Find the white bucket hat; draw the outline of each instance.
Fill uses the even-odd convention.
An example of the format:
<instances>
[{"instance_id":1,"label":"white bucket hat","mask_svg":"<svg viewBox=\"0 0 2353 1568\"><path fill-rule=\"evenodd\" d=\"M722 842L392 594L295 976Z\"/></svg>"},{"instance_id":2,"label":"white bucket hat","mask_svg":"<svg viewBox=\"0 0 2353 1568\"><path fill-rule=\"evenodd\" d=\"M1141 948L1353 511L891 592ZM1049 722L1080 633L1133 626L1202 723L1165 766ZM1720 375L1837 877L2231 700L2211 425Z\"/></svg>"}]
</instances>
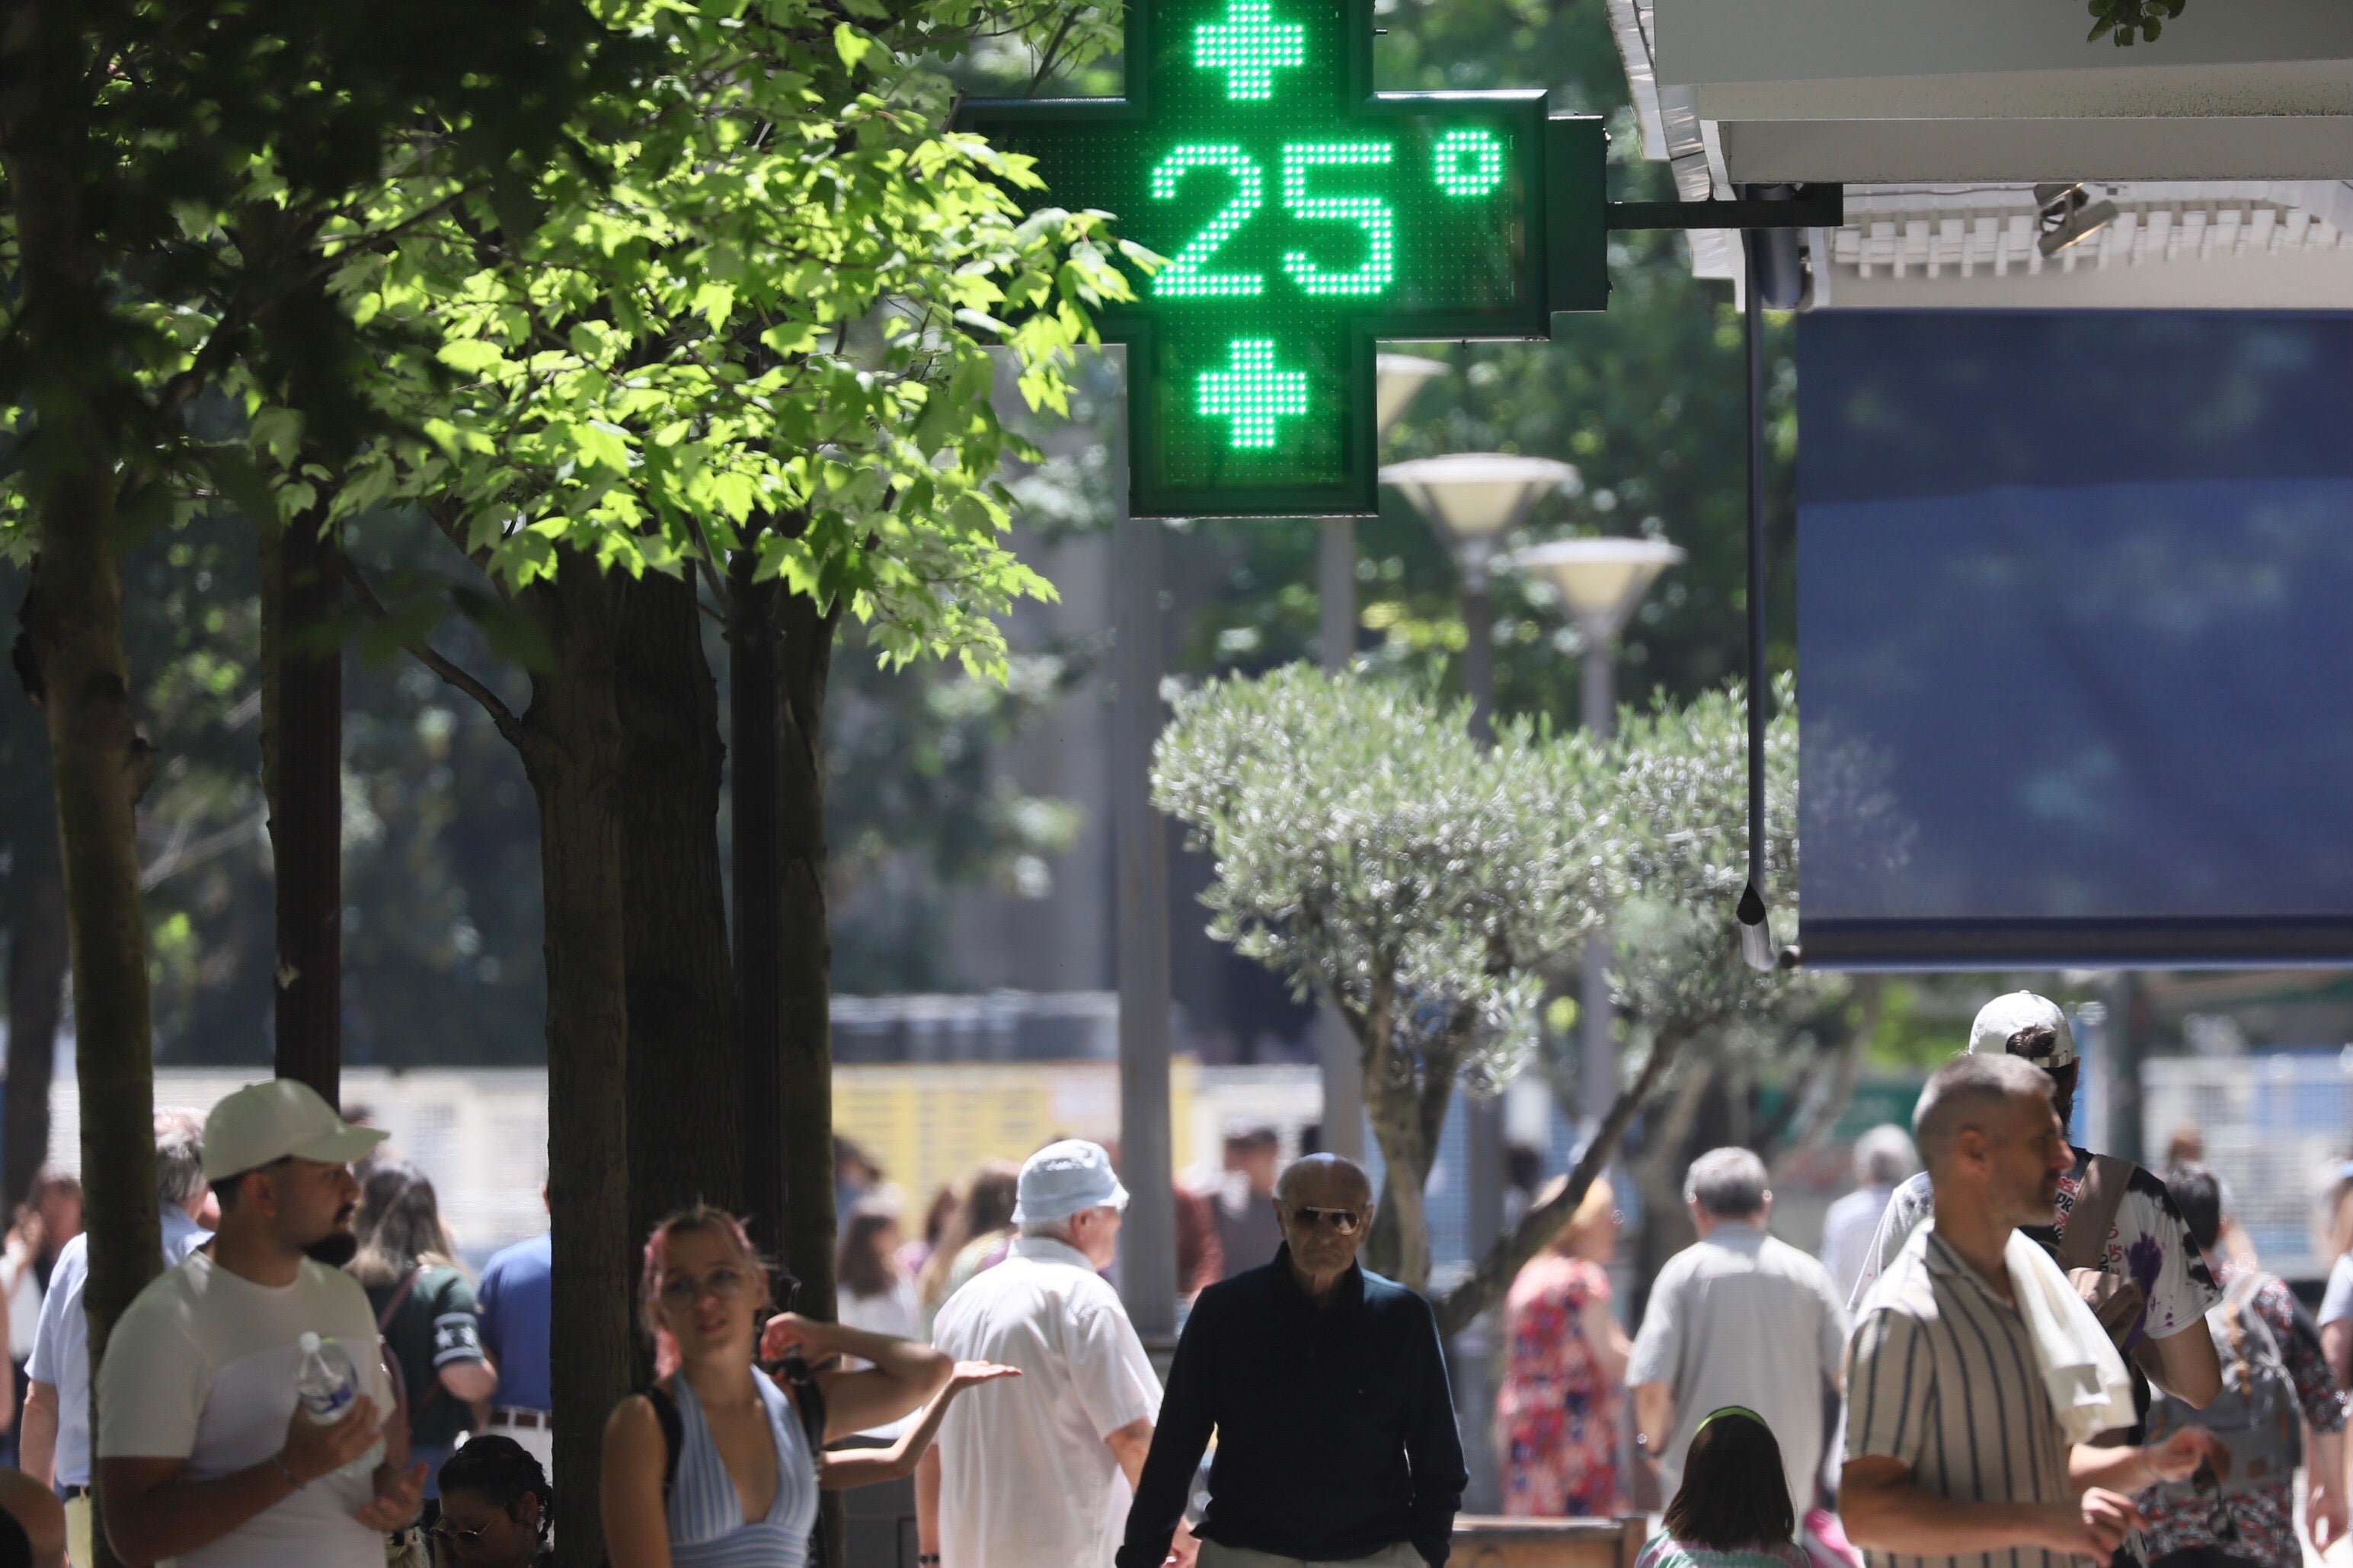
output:
<instances>
[{"instance_id":1,"label":"white bucket hat","mask_svg":"<svg viewBox=\"0 0 2353 1568\"><path fill-rule=\"evenodd\" d=\"M1019 1174L1014 1224L1024 1225L1059 1220L1091 1208L1105 1206L1124 1210L1130 1196L1114 1173L1109 1155L1102 1146L1083 1140L1065 1140L1043 1147L1026 1161Z\"/></svg>"}]
</instances>

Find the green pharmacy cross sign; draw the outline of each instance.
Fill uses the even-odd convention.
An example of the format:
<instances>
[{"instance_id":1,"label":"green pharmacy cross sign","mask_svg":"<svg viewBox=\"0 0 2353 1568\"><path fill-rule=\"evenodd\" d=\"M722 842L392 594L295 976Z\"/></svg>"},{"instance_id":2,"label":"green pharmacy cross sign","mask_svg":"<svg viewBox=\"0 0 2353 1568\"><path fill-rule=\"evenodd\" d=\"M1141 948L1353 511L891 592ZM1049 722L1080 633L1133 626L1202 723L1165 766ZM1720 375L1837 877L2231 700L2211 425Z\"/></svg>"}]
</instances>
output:
<instances>
[{"instance_id":1,"label":"green pharmacy cross sign","mask_svg":"<svg viewBox=\"0 0 2353 1568\"><path fill-rule=\"evenodd\" d=\"M1393 94L1372 92L1372 0L1130 0L1126 26L1126 98L996 100L966 104L957 122L1034 160L1048 189L1025 200L1115 213L1123 234L1169 259L1155 274L1136 277L1137 302L1103 316L1104 336L1128 344L1132 508L1135 516L1364 516L1376 505L1375 351L1377 340L1545 339L1555 312L1601 309L1606 300L1604 137L1598 119L1547 119L1542 90Z\"/></svg>"}]
</instances>

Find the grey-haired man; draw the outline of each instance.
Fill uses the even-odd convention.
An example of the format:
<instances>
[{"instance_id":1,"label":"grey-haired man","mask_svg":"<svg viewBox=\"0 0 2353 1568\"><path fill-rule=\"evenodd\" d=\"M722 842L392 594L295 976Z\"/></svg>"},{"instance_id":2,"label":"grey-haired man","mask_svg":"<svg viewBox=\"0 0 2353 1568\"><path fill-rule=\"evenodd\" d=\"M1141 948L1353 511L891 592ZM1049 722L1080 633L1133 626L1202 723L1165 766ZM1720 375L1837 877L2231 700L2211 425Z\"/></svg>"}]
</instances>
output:
<instances>
[{"instance_id":1,"label":"grey-haired man","mask_svg":"<svg viewBox=\"0 0 2353 1568\"><path fill-rule=\"evenodd\" d=\"M2144 1374L2168 1393L2203 1409L2221 1388L2221 1373L2205 1314L2223 1298L2162 1182L2136 1164L2071 1145L2073 1164L2061 1178L2054 1226L2021 1227L2067 1268L2120 1349ZM1987 1003L1972 1023L1967 1055L2020 1057L2044 1069L2054 1085L2053 1105L2063 1127L2071 1121L2080 1065L2069 1019L2055 1002L2021 990ZM1886 1211L1849 1302L1854 1311L1918 1227L1934 1215L1935 1199L1929 1174L1925 1171L1898 1188ZM2083 1233L2069 1246L2071 1222L2078 1212L2094 1215L2104 1239Z\"/></svg>"},{"instance_id":2,"label":"grey-haired man","mask_svg":"<svg viewBox=\"0 0 2353 1568\"><path fill-rule=\"evenodd\" d=\"M1704 1153L1689 1167L1683 1192L1699 1239L1663 1265L1652 1287L1626 1374L1634 1396L1638 1439L1660 1460L1663 1495L1673 1497L1693 1436L1707 1415L1727 1405L1756 1411L1778 1437L1792 1507L1800 1519L1815 1505L1815 1479L1823 1454L1825 1392L1838 1386L1848 1324L1829 1274L1813 1258L1766 1232L1772 1201L1763 1161L1750 1150L1728 1147Z\"/></svg>"},{"instance_id":3,"label":"grey-haired man","mask_svg":"<svg viewBox=\"0 0 2353 1568\"><path fill-rule=\"evenodd\" d=\"M61 1493L66 1504L69 1564L82 1568L94 1562L90 1491L91 1474L88 1334L83 1301L88 1272L87 1231L72 1238L59 1254L42 1307L27 1368L29 1382L21 1441L20 1468ZM173 1268L210 1237L209 1216L216 1216L203 1170L203 1118L195 1110L166 1109L154 1112L155 1165L164 1268Z\"/></svg>"}]
</instances>

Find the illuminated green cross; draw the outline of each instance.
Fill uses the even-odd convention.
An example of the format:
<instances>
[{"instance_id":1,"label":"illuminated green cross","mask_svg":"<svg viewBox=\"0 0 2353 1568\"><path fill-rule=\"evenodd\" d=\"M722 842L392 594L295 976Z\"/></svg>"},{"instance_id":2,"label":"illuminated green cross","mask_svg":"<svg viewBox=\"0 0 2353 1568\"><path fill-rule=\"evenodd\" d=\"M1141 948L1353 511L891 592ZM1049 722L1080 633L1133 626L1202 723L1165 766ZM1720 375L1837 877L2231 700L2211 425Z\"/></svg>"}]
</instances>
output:
<instances>
[{"instance_id":1,"label":"illuminated green cross","mask_svg":"<svg viewBox=\"0 0 2353 1568\"><path fill-rule=\"evenodd\" d=\"M1343 516L1375 510L1374 359L1377 341L1544 338L1556 312L1603 306L1603 137L1597 119L1547 120L1542 90L1381 96L1372 93L1373 0L1131 0L1126 9L1128 96L1115 99L971 102L958 122L1035 160L1048 189L1013 193L1029 205L1108 209L1120 233L1167 258L1153 274L1135 274L1136 302L1103 315L1104 337L1127 344L1132 511L1138 516Z\"/></svg>"},{"instance_id":2,"label":"illuminated green cross","mask_svg":"<svg viewBox=\"0 0 2353 1568\"><path fill-rule=\"evenodd\" d=\"M1194 59L1199 68L1227 72L1227 98L1230 100L1265 100L1273 97L1273 71L1278 68L1301 67L1306 63L1305 26L1295 24L1276 24L1272 18L1271 0L1232 0L1225 23L1198 25L1195 29Z\"/></svg>"}]
</instances>

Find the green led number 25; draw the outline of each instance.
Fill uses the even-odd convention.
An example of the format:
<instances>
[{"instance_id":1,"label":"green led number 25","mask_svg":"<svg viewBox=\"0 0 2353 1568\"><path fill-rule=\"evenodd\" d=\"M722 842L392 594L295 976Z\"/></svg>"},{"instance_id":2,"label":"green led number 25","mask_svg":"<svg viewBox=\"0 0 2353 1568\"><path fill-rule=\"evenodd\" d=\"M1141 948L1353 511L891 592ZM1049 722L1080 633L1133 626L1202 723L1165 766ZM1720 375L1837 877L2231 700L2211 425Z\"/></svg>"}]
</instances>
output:
<instances>
[{"instance_id":1,"label":"green led number 25","mask_svg":"<svg viewBox=\"0 0 2353 1568\"><path fill-rule=\"evenodd\" d=\"M1282 207L1302 220L1354 224L1364 238L1363 257L1354 269L1326 270L1302 249L1283 252L1282 267L1302 291L1311 296L1368 297L1383 293L1394 279L1397 261L1397 220L1390 202L1369 195L1310 195L1309 172L1317 168L1388 167L1395 162L1395 145L1388 141L1288 142L1280 149ZM1152 280L1154 294L1169 299L1237 299L1262 297L1267 280L1261 271L1210 271L1208 267L1220 247L1264 205L1265 171L1241 146L1229 142L1188 142L1174 147L1149 174L1149 195L1155 201L1174 200L1187 174L1197 170L1221 169L1233 180L1233 196ZM1504 159L1501 145L1488 131L1465 128L1448 132L1433 149L1433 178L1444 194L1460 199L1484 195L1501 182Z\"/></svg>"}]
</instances>

